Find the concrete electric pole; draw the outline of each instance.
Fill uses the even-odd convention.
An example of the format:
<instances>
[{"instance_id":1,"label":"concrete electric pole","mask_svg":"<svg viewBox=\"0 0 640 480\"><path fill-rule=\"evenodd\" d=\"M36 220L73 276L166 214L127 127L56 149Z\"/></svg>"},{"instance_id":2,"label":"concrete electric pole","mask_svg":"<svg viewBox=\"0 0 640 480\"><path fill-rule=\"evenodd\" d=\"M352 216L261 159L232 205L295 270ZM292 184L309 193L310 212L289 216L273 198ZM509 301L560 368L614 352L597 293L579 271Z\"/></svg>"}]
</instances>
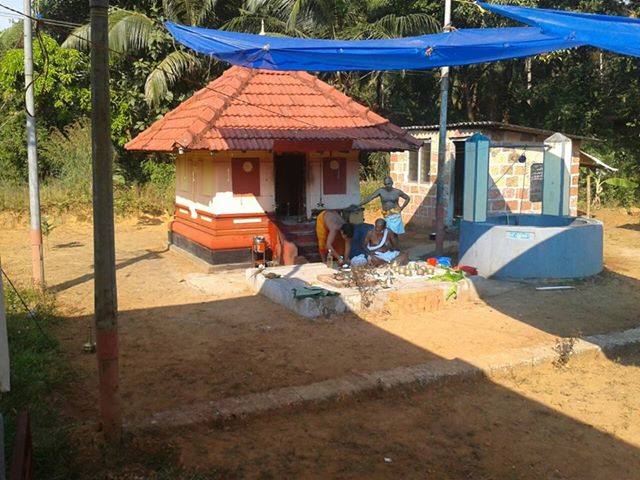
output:
<instances>
[{"instance_id":1,"label":"concrete electric pole","mask_svg":"<svg viewBox=\"0 0 640 480\"><path fill-rule=\"evenodd\" d=\"M30 241L32 253L32 274L34 282L37 286L44 288L45 283L41 224L38 166L34 90L33 67L32 19L31 0L24 0L23 38L24 54L25 84L26 126L30 208Z\"/></svg>"},{"instance_id":2,"label":"concrete electric pole","mask_svg":"<svg viewBox=\"0 0 640 480\"><path fill-rule=\"evenodd\" d=\"M446 158L447 136L447 115L449 84L449 66L441 67L440 111L439 124L438 163L436 186L436 254L441 256L444 252L444 235L445 231L444 224L446 214L444 197L445 189L445 172ZM444 31L449 32L451 25L451 0L445 0Z\"/></svg>"},{"instance_id":3,"label":"concrete electric pole","mask_svg":"<svg viewBox=\"0 0 640 480\"><path fill-rule=\"evenodd\" d=\"M102 424L105 436L109 441L120 441L122 424L119 390L119 378L117 312L113 196L113 170L110 128L109 57L108 34L108 0L90 0L91 22L91 61L93 196L94 248L94 284L95 318L99 384L99 400Z\"/></svg>"}]
</instances>

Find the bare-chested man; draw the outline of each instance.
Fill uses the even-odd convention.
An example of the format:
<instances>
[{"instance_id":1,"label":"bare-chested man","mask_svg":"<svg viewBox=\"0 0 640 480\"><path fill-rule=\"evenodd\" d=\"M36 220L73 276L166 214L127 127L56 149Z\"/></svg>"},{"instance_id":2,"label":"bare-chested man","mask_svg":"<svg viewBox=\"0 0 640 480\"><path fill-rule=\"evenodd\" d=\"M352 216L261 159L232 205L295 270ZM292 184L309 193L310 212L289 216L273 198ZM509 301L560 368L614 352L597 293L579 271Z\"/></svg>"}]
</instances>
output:
<instances>
[{"instance_id":1,"label":"bare-chested man","mask_svg":"<svg viewBox=\"0 0 640 480\"><path fill-rule=\"evenodd\" d=\"M363 206L376 198L380 198L383 214L389 229L396 234L400 235L405 233L401 212L406 208L410 201L410 196L405 193L401 190L393 187L393 180L388 175L384 180L384 187L377 190L362 201L359 206ZM399 201L401 198L404 200L401 206Z\"/></svg>"},{"instance_id":2,"label":"bare-chested man","mask_svg":"<svg viewBox=\"0 0 640 480\"><path fill-rule=\"evenodd\" d=\"M408 263L408 255L404 252L400 252L398 244L398 236L388 228L385 219L377 219L373 230L369 231L366 236L364 241L366 249L369 255L369 261L373 266L378 266L390 263L394 261L401 265Z\"/></svg>"},{"instance_id":3,"label":"bare-chested man","mask_svg":"<svg viewBox=\"0 0 640 480\"><path fill-rule=\"evenodd\" d=\"M323 262L326 262L328 256L330 255L336 260L339 265L343 265L349 257L351 245L351 238L353 235L353 228L350 224L346 223L342 217L337 211L331 210L324 210L318 216L316 222L316 232L318 240L319 252Z\"/></svg>"}]
</instances>

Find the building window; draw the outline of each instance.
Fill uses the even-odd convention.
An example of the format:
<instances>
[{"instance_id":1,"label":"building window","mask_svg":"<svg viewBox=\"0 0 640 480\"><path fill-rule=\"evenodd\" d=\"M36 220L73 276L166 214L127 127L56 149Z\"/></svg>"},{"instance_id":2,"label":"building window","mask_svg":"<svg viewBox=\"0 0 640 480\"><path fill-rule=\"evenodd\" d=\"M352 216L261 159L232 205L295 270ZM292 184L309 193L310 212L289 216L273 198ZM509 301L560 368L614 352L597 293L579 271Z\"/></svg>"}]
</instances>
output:
<instances>
[{"instance_id":1,"label":"building window","mask_svg":"<svg viewBox=\"0 0 640 480\"><path fill-rule=\"evenodd\" d=\"M431 142L425 142L419 151L420 179L420 183L429 183L429 178L431 166Z\"/></svg>"},{"instance_id":2,"label":"building window","mask_svg":"<svg viewBox=\"0 0 640 480\"><path fill-rule=\"evenodd\" d=\"M410 151L409 154L408 177L407 178L409 182L418 182L419 158L419 151Z\"/></svg>"},{"instance_id":3,"label":"building window","mask_svg":"<svg viewBox=\"0 0 640 480\"><path fill-rule=\"evenodd\" d=\"M407 177L407 182L420 183L428 183L429 179L431 163L431 142L424 142L422 147L417 151L409 151L409 159Z\"/></svg>"},{"instance_id":4,"label":"building window","mask_svg":"<svg viewBox=\"0 0 640 480\"><path fill-rule=\"evenodd\" d=\"M232 161L232 189L234 194L251 194L255 196L260 196L260 163L258 158L234 158Z\"/></svg>"},{"instance_id":5,"label":"building window","mask_svg":"<svg viewBox=\"0 0 640 480\"><path fill-rule=\"evenodd\" d=\"M346 158L332 158L323 160L323 192L325 195L334 194L346 194L346 188L347 166Z\"/></svg>"}]
</instances>

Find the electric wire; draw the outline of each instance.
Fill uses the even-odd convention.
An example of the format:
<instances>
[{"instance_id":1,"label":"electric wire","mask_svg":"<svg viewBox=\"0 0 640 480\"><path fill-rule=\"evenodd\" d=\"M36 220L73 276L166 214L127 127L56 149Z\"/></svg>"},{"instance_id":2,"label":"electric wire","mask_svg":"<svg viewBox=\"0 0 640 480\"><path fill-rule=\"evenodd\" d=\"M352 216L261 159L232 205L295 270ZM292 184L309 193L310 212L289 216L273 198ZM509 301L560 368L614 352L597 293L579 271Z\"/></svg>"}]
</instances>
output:
<instances>
[{"instance_id":1,"label":"electric wire","mask_svg":"<svg viewBox=\"0 0 640 480\"><path fill-rule=\"evenodd\" d=\"M182 80L201 89L206 89L224 97L228 99L232 99L246 105L254 107L276 116L293 120L308 127L314 128L318 128L318 125L303 120L297 117L273 110L240 98L234 96L213 88L209 85L202 86L197 82L186 77ZM24 18L29 18L36 22L47 23L55 23L61 26L65 23L68 28L75 28L83 25L43 18L39 18L31 16L0 3L0 7L20 15ZM135 61L136 59L134 56L125 52L116 50L107 46L107 50L122 57ZM92 47L96 47L92 40L70 31L69 35L86 43ZM176 74L166 70L156 65L153 71L160 71L171 78ZM396 73L400 74L413 73L413 71L407 71L405 72L384 72L387 73ZM97 47L102 49L102 46Z\"/></svg>"},{"instance_id":2,"label":"electric wire","mask_svg":"<svg viewBox=\"0 0 640 480\"><path fill-rule=\"evenodd\" d=\"M39 320L33 310L29 308L26 302L6 272L3 267L0 266L0 270L2 274L6 279L8 283L20 301L24 309L27 314L33 321L42 335L43 336L48 338L48 335L46 335L41 325Z\"/></svg>"}]
</instances>

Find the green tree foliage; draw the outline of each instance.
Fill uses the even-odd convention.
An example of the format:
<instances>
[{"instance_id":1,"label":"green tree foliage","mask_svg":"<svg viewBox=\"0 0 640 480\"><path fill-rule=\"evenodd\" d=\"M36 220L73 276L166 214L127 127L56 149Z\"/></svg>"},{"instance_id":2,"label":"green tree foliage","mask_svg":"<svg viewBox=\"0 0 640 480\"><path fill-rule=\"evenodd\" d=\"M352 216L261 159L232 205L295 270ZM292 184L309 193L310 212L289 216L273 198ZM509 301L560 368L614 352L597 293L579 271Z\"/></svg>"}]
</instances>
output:
<instances>
[{"instance_id":1,"label":"green tree foliage","mask_svg":"<svg viewBox=\"0 0 640 480\"><path fill-rule=\"evenodd\" d=\"M63 187L83 198L90 198L92 182L91 130L88 119L84 119L69 125L62 130L53 130L46 142L41 142L41 152L48 159L52 176L58 179Z\"/></svg>"},{"instance_id":2,"label":"green tree foliage","mask_svg":"<svg viewBox=\"0 0 640 480\"><path fill-rule=\"evenodd\" d=\"M11 49L16 48L22 44L23 30L23 26L22 22L16 22L4 30L0 32L0 55L3 55L6 51Z\"/></svg>"},{"instance_id":3,"label":"green tree foliage","mask_svg":"<svg viewBox=\"0 0 640 480\"><path fill-rule=\"evenodd\" d=\"M81 52L61 48L54 39L46 35L40 35L34 43L34 67L36 74L34 83L37 113L41 116L46 125L62 127L90 111L89 76L89 65L87 56ZM0 60L0 88L3 102L18 111L24 103L24 56L22 48L13 48L6 51Z\"/></svg>"},{"instance_id":4,"label":"green tree foliage","mask_svg":"<svg viewBox=\"0 0 640 480\"><path fill-rule=\"evenodd\" d=\"M41 35L39 41L34 42L34 66L36 73L34 84L36 99L36 112L38 116L38 136L41 143L46 143L49 128L61 128L88 113L90 109L88 62L86 55L80 52L60 48L54 39L46 35ZM24 61L23 50L14 44L1 55L0 60L0 181L18 182L24 180L27 174L26 161L26 148L24 92ZM40 161L40 171L44 177L50 174L54 171L47 155L42 155ZM12 32L16 25L8 30Z\"/></svg>"},{"instance_id":5,"label":"green tree foliage","mask_svg":"<svg viewBox=\"0 0 640 480\"><path fill-rule=\"evenodd\" d=\"M25 128L26 116L24 110L19 111L11 111L4 114L0 124L0 184L4 184L15 185L25 181L27 177L27 162L26 135ZM37 136L41 142L47 142L48 131L39 124L37 131ZM41 162L41 172L44 176L50 173L49 163L44 158Z\"/></svg>"},{"instance_id":6,"label":"green tree foliage","mask_svg":"<svg viewBox=\"0 0 640 480\"><path fill-rule=\"evenodd\" d=\"M88 20L90 3L86 0L41 0L34 5L41 16L48 19L60 20L71 23L79 24L84 23ZM68 35L69 30L63 27L50 25L45 25L47 33L54 37L58 42L62 42Z\"/></svg>"},{"instance_id":7,"label":"green tree foliage","mask_svg":"<svg viewBox=\"0 0 640 480\"><path fill-rule=\"evenodd\" d=\"M113 0L109 23L111 48L121 53L111 55L112 136L118 151L119 168L126 182L144 181L158 177L144 156L123 151L124 143L228 67L176 45L162 25L167 20L206 27L258 33L263 25L268 34L302 37L360 39L387 38L439 32L444 2L437 0L165 0ZM521 59L451 69L450 121L497 120L597 138L601 141L585 147L619 169L619 177L637 182L640 177L640 60L588 48L581 48ZM44 63L41 48L36 44L36 70L41 77L36 84L42 136L54 128L66 137L66 128L88 112L88 62L86 54L88 3L84 0L40 0L37 5L45 17L85 24L73 31L50 30L55 37L43 37L49 61ZM439 103L438 70L429 71L324 73L320 77L398 124L437 124ZM22 58L19 49L21 25L17 25L0 35L0 83L4 111L0 131L0 175L24 176L24 154L21 135L15 134L24 120L22 90ZM640 0L493 0L505 3L631 16L640 16ZM454 2L453 23L456 28L475 28L517 25L513 22L482 11L471 2ZM624 188L602 183L617 201L622 196L638 195L638 189ZM48 167L45 160L44 174L57 174L52 162ZM64 38L67 49L60 49L54 39Z\"/></svg>"},{"instance_id":8,"label":"green tree foliage","mask_svg":"<svg viewBox=\"0 0 640 480\"><path fill-rule=\"evenodd\" d=\"M144 88L145 98L151 106L157 106L173 97L171 89L177 82L203 68L204 64L195 54L181 47L175 47L171 37L162 23L167 20L190 25L200 24L212 15L218 0L205 0L198 2L187 0L164 0L161 7L154 4L146 10L138 8L131 10L119 7L112 8L109 14L109 46L115 52L123 52L121 56L115 55L114 62L122 62L135 55L144 54L151 60L151 68L146 77ZM85 24L74 30L65 41L63 47L84 50L89 48L90 24Z\"/></svg>"}]
</instances>

